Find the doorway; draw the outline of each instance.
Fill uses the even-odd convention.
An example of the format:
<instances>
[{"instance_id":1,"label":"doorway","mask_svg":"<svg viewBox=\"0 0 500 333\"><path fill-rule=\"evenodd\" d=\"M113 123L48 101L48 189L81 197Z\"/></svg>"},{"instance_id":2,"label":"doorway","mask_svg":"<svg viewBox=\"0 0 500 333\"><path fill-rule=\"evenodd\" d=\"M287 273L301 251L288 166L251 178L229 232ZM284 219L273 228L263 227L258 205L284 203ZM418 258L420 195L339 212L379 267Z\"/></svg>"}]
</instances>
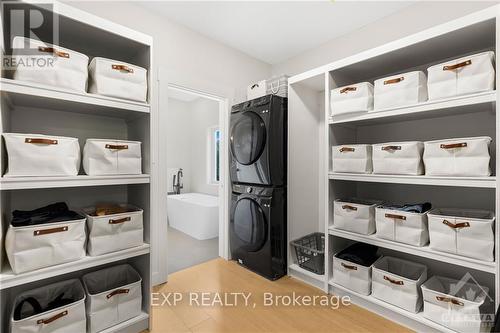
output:
<instances>
[{"instance_id":1,"label":"doorway","mask_svg":"<svg viewBox=\"0 0 500 333\"><path fill-rule=\"evenodd\" d=\"M228 116L228 102L223 98L183 87L168 84L167 126L166 130L167 180L167 255L166 262L168 274L220 257L226 257L228 203L227 188L227 157L226 139Z\"/></svg>"}]
</instances>

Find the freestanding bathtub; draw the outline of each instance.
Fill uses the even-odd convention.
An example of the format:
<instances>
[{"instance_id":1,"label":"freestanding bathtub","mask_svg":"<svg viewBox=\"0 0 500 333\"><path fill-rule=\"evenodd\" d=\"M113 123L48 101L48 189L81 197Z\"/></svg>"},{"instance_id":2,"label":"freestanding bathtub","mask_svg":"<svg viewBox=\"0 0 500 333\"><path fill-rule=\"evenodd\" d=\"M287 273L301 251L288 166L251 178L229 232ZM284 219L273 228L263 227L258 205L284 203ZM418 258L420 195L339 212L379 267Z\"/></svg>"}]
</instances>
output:
<instances>
[{"instance_id":1,"label":"freestanding bathtub","mask_svg":"<svg viewBox=\"0 0 500 333\"><path fill-rule=\"evenodd\" d=\"M167 199L168 221L170 226L199 240L204 240L218 237L219 221L219 216L218 197L200 193L184 193L186 194L168 195Z\"/></svg>"}]
</instances>

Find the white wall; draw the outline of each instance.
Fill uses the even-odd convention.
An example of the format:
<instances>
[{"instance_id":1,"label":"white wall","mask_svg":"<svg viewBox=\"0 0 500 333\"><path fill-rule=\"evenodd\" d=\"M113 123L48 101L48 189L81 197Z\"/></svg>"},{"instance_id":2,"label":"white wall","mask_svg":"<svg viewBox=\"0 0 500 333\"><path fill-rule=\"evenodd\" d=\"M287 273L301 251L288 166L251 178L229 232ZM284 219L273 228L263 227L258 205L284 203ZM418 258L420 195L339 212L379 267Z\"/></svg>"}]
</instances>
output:
<instances>
[{"instance_id":1,"label":"white wall","mask_svg":"<svg viewBox=\"0 0 500 333\"><path fill-rule=\"evenodd\" d=\"M495 5L497 2L481 1L421 1L398 12L341 37L331 40L323 45L303 53L279 64L273 66L272 70L275 75L285 74L294 75L335 61L407 36L485 8ZM360 10L362 10L362 2L360 2Z\"/></svg>"},{"instance_id":2,"label":"white wall","mask_svg":"<svg viewBox=\"0 0 500 333\"><path fill-rule=\"evenodd\" d=\"M167 169L174 169L183 168L183 180L184 182L182 192L184 193L191 192L191 179L190 175L192 175L191 164L191 157L190 148L192 145L192 138L191 133L189 130L192 122L191 107L190 103L175 99L169 98L169 106L167 114L167 141L166 145L167 157ZM172 186L173 182L172 178L172 174L169 173L168 184L168 190L169 192L173 191Z\"/></svg>"},{"instance_id":3,"label":"white wall","mask_svg":"<svg viewBox=\"0 0 500 333\"><path fill-rule=\"evenodd\" d=\"M240 101L244 96L244 88L252 82L271 75L271 66L223 44L208 38L183 26L168 20L132 2L118 1L69 1L70 5L138 31L151 35L154 39L154 69L162 68L162 78L172 83L209 93Z\"/></svg>"},{"instance_id":4,"label":"white wall","mask_svg":"<svg viewBox=\"0 0 500 333\"><path fill-rule=\"evenodd\" d=\"M184 186L182 193L194 192L214 195L218 195L218 186L210 184L207 176L208 150L208 129L218 125L219 121L219 106L218 102L204 98L200 98L190 102L186 102L171 98L169 98L167 137L167 152L168 168L183 168L183 174ZM169 191L171 191L171 186L172 180L169 178Z\"/></svg>"}]
</instances>

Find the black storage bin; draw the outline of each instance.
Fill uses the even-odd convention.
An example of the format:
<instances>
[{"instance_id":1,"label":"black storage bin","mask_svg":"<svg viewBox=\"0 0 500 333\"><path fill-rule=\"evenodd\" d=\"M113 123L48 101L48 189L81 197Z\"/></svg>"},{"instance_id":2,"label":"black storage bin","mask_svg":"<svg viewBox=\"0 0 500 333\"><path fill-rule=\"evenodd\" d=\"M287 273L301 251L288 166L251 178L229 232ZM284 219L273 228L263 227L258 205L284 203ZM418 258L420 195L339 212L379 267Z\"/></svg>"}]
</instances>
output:
<instances>
[{"instance_id":1,"label":"black storage bin","mask_svg":"<svg viewBox=\"0 0 500 333\"><path fill-rule=\"evenodd\" d=\"M295 250L298 265L302 268L317 274L322 275L324 274L324 261L325 237L323 233L316 232L305 236L291 242Z\"/></svg>"}]
</instances>

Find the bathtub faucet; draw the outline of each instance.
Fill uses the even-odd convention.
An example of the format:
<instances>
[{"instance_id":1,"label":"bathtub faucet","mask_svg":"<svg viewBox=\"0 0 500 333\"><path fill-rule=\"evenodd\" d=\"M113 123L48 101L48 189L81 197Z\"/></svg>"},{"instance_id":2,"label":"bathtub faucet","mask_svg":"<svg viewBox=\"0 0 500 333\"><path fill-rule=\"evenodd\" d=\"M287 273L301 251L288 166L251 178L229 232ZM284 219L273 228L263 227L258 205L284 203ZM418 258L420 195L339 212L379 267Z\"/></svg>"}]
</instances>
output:
<instances>
[{"instance_id":1,"label":"bathtub faucet","mask_svg":"<svg viewBox=\"0 0 500 333\"><path fill-rule=\"evenodd\" d=\"M181 189L183 189L183 184L182 180L181 180L183 176L183 172L182 168L180 168L177 173L177 175L174 175L173 178L173 186L175 194L179 194L181 193Z\"/></svg>"}]
</instances>

